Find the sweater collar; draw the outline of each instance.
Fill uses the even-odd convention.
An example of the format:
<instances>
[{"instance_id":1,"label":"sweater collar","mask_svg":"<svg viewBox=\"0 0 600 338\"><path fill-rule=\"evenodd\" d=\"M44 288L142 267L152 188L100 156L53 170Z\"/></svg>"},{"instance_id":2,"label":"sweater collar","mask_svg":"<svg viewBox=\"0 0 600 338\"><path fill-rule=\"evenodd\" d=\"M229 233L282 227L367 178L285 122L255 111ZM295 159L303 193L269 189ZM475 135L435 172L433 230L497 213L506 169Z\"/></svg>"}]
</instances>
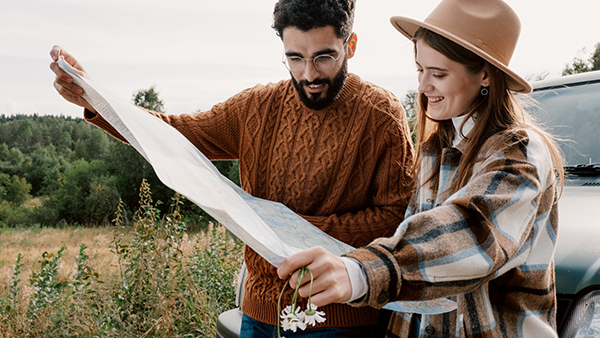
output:
<instances>
[{"instance_id":1,"label":"sweater collar","mask_svg":"<svg viewBox=\"0 0 600 338\"><path fill-rule=\"evenodd\" d=\"M356 91L359 87L360 79L356 74L349 73L347 77L343 88L336 100L332 106L337 106L341 103L345 103L355 95Z\"/></svg>"}]
</instances>

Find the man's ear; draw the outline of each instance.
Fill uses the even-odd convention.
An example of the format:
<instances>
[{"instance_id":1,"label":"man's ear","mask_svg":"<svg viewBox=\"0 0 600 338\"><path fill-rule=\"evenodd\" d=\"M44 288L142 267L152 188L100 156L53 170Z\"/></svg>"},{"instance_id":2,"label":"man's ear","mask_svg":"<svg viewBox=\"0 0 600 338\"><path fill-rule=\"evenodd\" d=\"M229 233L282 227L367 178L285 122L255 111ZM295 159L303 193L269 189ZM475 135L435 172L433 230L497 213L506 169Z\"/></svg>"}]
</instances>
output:
<instances>
[{"instance_id":1,"label":"man's ear","mask_svg":"<svg viewBox=\"0 0 600 338\"><path fill-rule=\"evenodd\" d=\"M352 33L348 39L347 43L348 45L348 50L347 55L348 53L348 59L352 58L354 55L356 51L357 44L358 38L356 34L354 33Z\"/></svg>"}]
</instances>

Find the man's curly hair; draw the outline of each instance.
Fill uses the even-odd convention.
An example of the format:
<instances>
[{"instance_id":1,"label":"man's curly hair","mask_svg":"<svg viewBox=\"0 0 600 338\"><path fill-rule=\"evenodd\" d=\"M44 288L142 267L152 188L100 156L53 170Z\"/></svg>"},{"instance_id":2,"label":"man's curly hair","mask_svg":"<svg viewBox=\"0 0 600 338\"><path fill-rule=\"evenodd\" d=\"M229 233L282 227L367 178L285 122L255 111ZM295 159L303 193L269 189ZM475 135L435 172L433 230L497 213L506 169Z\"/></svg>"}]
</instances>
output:
<instances>
[{"instance_id":1,"label":"man's curly hair","mask_svg":"<svg viewBox=\"0 0 600 338\"><path fill-rule=\"evenodd\" d=\"M288 27L294 27L305 32L315 28L319 28L333 25L337 38L346 38L351 34L354 18L355 0L279 0L275 6L273 15L274 19L272 27L276 31L278 36L282 39L283 30Z\"/></svg>"}]
</instances>

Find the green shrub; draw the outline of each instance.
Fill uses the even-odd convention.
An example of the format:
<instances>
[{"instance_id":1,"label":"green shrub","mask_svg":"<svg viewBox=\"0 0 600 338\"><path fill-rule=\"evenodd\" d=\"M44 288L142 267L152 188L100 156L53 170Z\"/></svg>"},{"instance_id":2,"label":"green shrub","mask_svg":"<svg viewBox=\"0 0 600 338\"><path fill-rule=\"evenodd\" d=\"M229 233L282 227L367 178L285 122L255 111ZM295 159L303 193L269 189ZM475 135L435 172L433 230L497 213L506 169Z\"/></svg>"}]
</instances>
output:
<instances>
[{"instance_id":1,"label":"green shrub","mask_svg":"<svg viewBox=\"0 0 600 338\"><path fill-rule=\"evenodd\" d=\"M22 205L16 206L12 204L5 201L0 201L0 227L12 227L10 228L29 226L32 218L33 212L30 208Z\"/></svg>"},{"instance_id":2,"label":"green shrub","mask_svg":"<svg viewBox=\"0 0 600 338\"><path fill-rule=\"evenodd\" d=\"M7 174L0 173L0 201L4 200L15 206L19 206L32 197L29 194L32 188L31 184L27 183L26 179L15 176L17 175L10 176Z\"/></svg>"}]
</instances>

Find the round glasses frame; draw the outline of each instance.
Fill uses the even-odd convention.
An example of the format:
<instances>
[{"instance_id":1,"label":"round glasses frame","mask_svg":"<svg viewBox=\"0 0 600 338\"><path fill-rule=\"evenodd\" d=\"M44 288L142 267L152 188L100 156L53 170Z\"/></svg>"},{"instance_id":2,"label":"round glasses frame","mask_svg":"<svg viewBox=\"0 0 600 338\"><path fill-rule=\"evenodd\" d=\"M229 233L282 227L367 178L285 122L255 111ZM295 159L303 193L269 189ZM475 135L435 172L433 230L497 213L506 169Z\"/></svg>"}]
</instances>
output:
<instances>
[{"instance_id":1,"label":"round glasses frame","mask_svg":"<svg viewBox=\"0 0 600 338\"><path fill-rule=\"evenodd\" d=\"M311 61L316 69L322 72L326 72L329 71L335 67L336 63L340 58L342 54L341 54L336 58L328 54L319 55L313 58L303 58L299 56L288 56L283 59L282 62L289 71L293 73L299 73L305 70L307 60L308 61ZM351 35L345 39L343 45L345 49L348 41Z\"/></svg>"},{"instance_id":2,"label":"round glasses frame","mask_svg":"<svg viewBox=\"0 0 600 338\"><path fill-rule=\"evenodd\" d=\"M325 72L329 71L334 68L337 61L341 56L341 53L336 59L332 56L327 54L323 54L315 57L306 59L298 56L290 56L285 58L282 62L290 72L295 73L300 73L305 69L307 61L311 61L316 69L320 71Z\"/></svg>"}]
</instances>

